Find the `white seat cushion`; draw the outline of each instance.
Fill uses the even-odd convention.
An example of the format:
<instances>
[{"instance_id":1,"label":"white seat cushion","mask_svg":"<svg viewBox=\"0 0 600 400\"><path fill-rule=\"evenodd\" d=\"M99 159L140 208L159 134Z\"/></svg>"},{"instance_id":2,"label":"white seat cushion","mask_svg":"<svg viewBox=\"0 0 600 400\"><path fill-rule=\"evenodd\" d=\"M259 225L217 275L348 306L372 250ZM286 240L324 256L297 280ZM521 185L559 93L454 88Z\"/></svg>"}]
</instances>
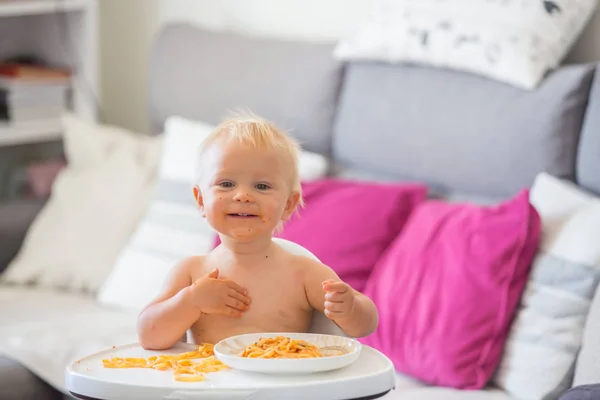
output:
<instances>
[{"instance_id":1,"label":"white seat cushion","mask_svg":"<svg viewBox=\"0 0 600 400\"><path fill-rule=\"evenodd\" d=\"M118 344L132 343L137 341L135 328L136 314L130 312L118 311L100 306L93 298L82 295L62 293L50 290L0 287L0 303L11 307L0 307L0 352L16 360L53 386L64 392L64 373L66 365L72 361L87 355Z\"/></svg>"}]
</instances>

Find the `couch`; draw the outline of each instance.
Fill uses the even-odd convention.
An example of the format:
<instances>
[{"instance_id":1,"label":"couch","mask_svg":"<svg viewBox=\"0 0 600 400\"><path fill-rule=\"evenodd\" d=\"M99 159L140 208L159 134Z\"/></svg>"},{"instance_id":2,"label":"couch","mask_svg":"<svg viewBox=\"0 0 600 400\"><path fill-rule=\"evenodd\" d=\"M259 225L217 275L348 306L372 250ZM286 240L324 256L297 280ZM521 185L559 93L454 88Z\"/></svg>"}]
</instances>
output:
<instances>
[{"instance_id":1,"label":"couch","mask_svg":"<svg viewBox=\"0 0 600 400\"><path fill-rule=\"evenodd\" d=\"M424 182L430 189L430 197L452 202L469 202L482 205L497 203L517 194L523 188L530 188L542 174L559 178L592 199L600 188L600 65L562 65L534 90L526 91L468 73L407 64L399 65L359 62L342 65L331 58L332 44L296 42L242 36L231 33L207 31L191 25L176 23L166 26L155 39L151 54L148 104L153 136L161 134L169 117L176 115L214 125L231 110L245 108L276 121L300 140L305 150L324 156L329 161L327 175L345 180ZM69 291L58 288L3 283L0 287L0 351L0 399L70 398L64 389L64 361L113 345L134 341L136 312L108 306L98 301L96 290ZM600 328L600 295L594 296L595 288L590 295L591 311L585 315L585 326L576 358L560 389L600 382L600 346L596 343ZM0 205L0 271L6 268L18 253L32 223L48 203L44 200L30 200ZM399 372L395 389L385 399L517 399L493 383L480 390L464 390L428 385ZM27 350L35 340L37 350ZM70 246L78 247L75 235ZM546 398L559 398L557 391Z\"/></svg>"}]
</instances>

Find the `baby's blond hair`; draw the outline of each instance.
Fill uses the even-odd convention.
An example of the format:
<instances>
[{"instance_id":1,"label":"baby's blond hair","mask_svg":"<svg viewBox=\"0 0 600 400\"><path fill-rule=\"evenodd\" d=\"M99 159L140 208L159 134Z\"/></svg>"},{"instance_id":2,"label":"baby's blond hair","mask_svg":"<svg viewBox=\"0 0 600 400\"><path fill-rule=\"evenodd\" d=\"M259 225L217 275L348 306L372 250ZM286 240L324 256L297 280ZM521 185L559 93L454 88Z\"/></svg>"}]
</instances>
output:
<instances>
[{"instance_id":1,"label":"baby's blond hair","mask_svg":"<svg viewBox=\"0 0 600 400\"><path fill-rule=\"evenodd\" d=\"M299 200L295 212L304 205L299 173L299 155L302 148L296 140L272 122L248 112L244 112L235 114L221 122L202 142L199 147L195 178L196 185L201 183L204 165L204 155L209 147L219 140L234 141L255 148L269 148L281 151L290 162L292 169L292 191L299 193ZM280 221L276 228L276 232L280 232L283 227L283 221Z\"/></svg>"}]
</instances>

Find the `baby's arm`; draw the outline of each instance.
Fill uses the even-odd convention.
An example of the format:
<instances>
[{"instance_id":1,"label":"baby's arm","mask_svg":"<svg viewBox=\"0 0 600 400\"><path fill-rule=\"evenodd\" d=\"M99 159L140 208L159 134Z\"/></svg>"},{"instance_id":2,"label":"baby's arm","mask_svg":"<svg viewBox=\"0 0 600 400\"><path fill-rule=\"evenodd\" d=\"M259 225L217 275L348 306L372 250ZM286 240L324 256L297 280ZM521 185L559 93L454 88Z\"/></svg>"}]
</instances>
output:
<instances>
[{"instance_id":1,"label":"baby's arm","mask_svg":"<svg viewBox=\"0 0 600 400\"><path fill-rule=\"evenodd\" d=\"M378 325L378 312L372 300L343 282L333 270L324 264L308 258L302 258L305 265L305 291L309 302L313 308L321 312L331 319L348 335L352 337L365 337L372 333Z\"/></svg>"},{"instance_id":2,"label":"baby's arm","mask_svg":"<svg viewBox=\"0 0 600 400\"><path fill-rule=\"evenodd\" d=\"M185 335L188 329L200 316L200 312L190 300L188 287L191 283L191 267L203 261L198 257L191 257L182 261L173 268L168 275L158 296L142 310L138 318L137 329L138 339L142 347L149 350L163 350L171 347Z\"/></svg>"},{"instance_id":3,"label":"baby's arm","mask_svg":"<svg viewBox=\"0 0 600 400\"><path fill-rule=\"evenodd\" d=\"M239 317L249 308L250 300L247 296L247 291L229 279L220 279L218 268L191 283L191 274L192 268L201 269L202 257L191 257L176 265L167 277L162 291L139 315L137 328L139 342L144 349L159 350L171 348L203 314L220 314L235 317Z\"/></svg>"}]
</instances>

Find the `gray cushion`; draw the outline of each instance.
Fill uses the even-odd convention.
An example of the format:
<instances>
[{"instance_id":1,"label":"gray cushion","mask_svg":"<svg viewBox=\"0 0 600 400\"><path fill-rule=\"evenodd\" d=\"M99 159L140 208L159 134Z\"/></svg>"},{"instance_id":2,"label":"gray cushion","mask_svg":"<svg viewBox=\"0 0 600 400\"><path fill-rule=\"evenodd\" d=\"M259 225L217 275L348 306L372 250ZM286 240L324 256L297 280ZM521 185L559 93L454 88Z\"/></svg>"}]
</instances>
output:
<instances>
[{"instance_id":1,"label":"gray cushion","mask_svg":"<svg viewBox=\"0 0 600 400\"><path fill-rule=\"evenodd\" d=\"M559 400L595 400L600 399L600 384L594 384L592 385L586 385L573 388L568 390L561 396Z\"/></svg>"},{"instance_id":2,"label":"gray cushion","mask_svg":"<svg viewBox=\"0 0 600 400\"><path fill-rule=\"evenodd\" d=\"M153 131L160 132L166 118L173 114L214 124L236 109L245 108L272 120L298 138L307 150L324 153L329 152L331 145L331 128L341 76L341 65L332 59L333 44L313 44L251 37L223 32L215 33L185 24L170 24L162 31L152 50L150 78L151 112Z\"/></svg>"},{"instance_id":3,"label":"gray cushion","mask_svg":"<svg viewBox=\"0 0 600 400\"><path fill-rule=\"evenodd\" d=\"M512 195L522 188L530 186L538 173L544 171L560 177L574 179L577 143L594 70L594 66L582 65L564 67L551 74L535 92L524 91L492 80L461 72L408 65L395 65L359 62L348 64L334 130L334 158L342 166L405 180L428 182L436 191L468 193L493 197Z\"/></svg>"},{"instance_id":4,"label":"gray cushion","mask_svg":"<svg viewBox=\"0 0 600 400\"><path fill-rule=\"evenodd\" d=\"M581 133L577 166L577 180L580 185L596 193L600 194L600 66L597 66L595 77L590 92L586 115Z\"/></svg>"}]
</instances>

